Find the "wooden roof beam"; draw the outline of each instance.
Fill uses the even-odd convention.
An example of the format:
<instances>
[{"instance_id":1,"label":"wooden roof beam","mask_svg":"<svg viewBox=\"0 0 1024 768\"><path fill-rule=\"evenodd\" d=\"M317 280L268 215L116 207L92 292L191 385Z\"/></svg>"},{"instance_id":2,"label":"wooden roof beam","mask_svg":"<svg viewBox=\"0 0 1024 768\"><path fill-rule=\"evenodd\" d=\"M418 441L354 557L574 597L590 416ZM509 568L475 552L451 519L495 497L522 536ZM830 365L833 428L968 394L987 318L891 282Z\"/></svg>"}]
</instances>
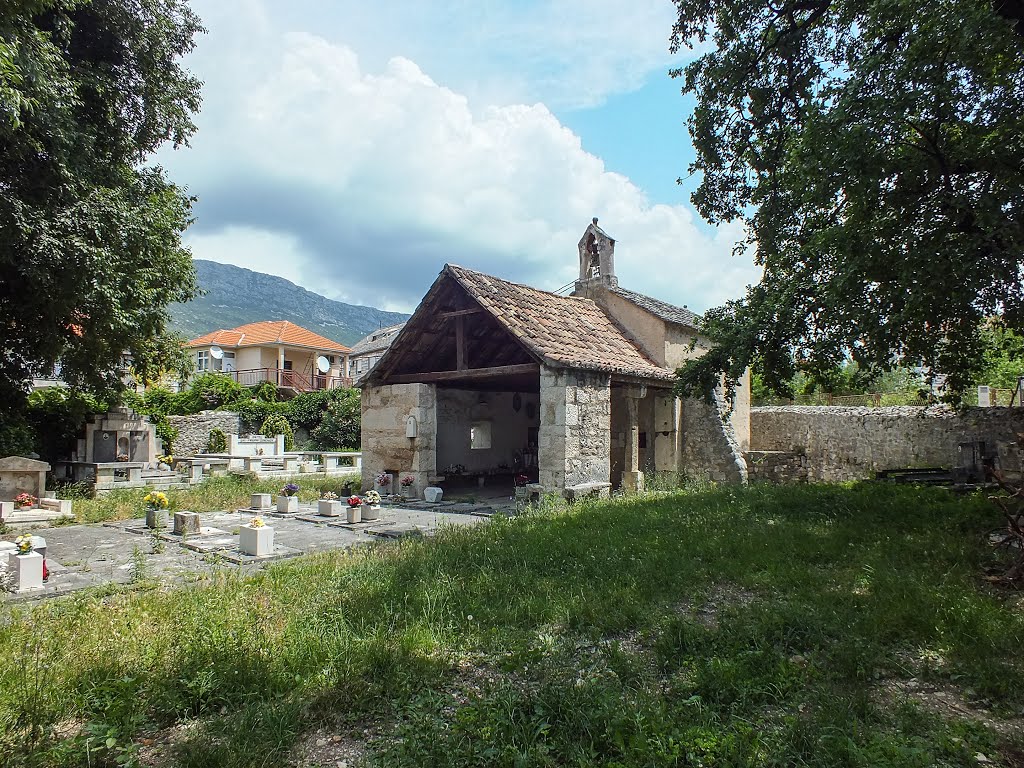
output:
<instances>
[{"instance_id":1,"label":"wooden roof beam","mask_svg":"<svg viewBox=\"0 0 1024 768\"><path fill-rule=\"evenodd\" d=\"M388 376L383 383L390 384L425 383L470 379L479 379L539 373L540 367L537 363L521 364L472 369L439 371Z\"/></svg>"}]
</instances>

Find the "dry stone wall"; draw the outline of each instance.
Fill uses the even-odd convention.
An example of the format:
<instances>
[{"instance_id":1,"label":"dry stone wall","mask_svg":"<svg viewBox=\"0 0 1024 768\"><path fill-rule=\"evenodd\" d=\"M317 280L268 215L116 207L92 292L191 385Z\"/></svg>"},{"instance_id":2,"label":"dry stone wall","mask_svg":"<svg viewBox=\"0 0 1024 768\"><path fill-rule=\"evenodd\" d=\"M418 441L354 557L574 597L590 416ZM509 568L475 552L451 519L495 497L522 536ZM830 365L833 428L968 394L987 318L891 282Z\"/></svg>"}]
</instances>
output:
<instances>
[{"instance_id":1,"label":"dry stone wall","mask_svg":"<svg viewBox=\"0 0 1024 768\"><path fill-rule=\"evenodd\" d=\"M170 425L180 431L173 445L173 452L179 456L187 456L206 451L210 433L214 428L219 429L226 435L230 434L241 435L240 419L237 413L226 411L213 411L207 410L195 414L180 416L172 415L167 417Z\"/></svg>"},{"instance_id":2,"label":"dry stone wall","mask_svg":"<svg viewBox=\"0 0 1024 768\"><path fill-rule=\"evenodd\" d=\"M726 408L721 396L716 393L716 404L709 404L700 399L688 398L682 404L683 454L680 469L684 475L707 478L719 482L742 483L747 481L747 466L730 421L724 414Z\"/></svg>"},{"instance_id":3,"label":"dry stone wall","mask_svg":"<svg viewBox=\"0 0 1024 768\"><path fill-rule=\"evenodd\" d=\"M781 484L800 483L806 482L808 477L807 457L799 453L780 451L749 451L746 456L747 461L748 477L751 482L768 482Z\"/></svg>"},{"instance_id":4,"label":"dry stone wall","mask_svg":"<svg viewBox=\"0 0 1024 768\"><path fill-rule=\"evenodd\" d=\"M1024 432L1024 408L968 408L958 412L945 407L840 407L787 406L751 408L751 451L779 451L800 454L806 457L807 478L813 481L845 481L872 477L879 470L918 467L951 467L956 465L958 443L983 440L991 451L998 451L1001 467L1016 472L1020 467L1014 444L1019 432Z\"/></svg>"}]
</instances>

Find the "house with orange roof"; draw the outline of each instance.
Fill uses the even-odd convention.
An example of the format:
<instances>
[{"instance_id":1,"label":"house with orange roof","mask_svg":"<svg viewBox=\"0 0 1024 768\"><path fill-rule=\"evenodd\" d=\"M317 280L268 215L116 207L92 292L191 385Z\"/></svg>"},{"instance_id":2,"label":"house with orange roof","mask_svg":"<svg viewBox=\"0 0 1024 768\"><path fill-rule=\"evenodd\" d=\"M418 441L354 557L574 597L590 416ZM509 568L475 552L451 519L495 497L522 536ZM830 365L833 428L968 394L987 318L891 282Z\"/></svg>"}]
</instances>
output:
<instances>
[{"instance_id":1,"label":"house with orange roof","mask_svg":"<svg viewBox=\"0 0 1024 768\"><path fill-rule=\"evenodd\" d=\"M187 345L194 353L197 373L214 372L230 376L244 386L253 386L266 382L296 393L351 386L351 379L347 377L349 348L288 321L259 321L228 330L218 330L191 340Z\"/></svg>"}]
</instances>

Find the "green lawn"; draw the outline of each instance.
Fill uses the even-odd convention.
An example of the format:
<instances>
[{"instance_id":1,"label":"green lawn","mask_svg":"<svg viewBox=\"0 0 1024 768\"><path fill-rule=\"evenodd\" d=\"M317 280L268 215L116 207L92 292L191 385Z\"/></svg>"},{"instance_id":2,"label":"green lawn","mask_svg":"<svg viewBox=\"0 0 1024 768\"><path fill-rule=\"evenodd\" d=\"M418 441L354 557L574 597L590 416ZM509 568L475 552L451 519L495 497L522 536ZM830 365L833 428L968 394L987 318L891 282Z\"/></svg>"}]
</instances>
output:
<instances>
[{"instance_id":1,"label":"green lawn","mask_svg":"<svg viewBox=\"0 0 1024 768\"><path fill-rule=\"evenodd\" d=\"M983 534L999 522L986 500L926 489L867 485L851 488L830 486L722 488L551 510L471 529L448 530L435 539L299 559L245 579L226 571L195 587L104 592L49 601L30 609L6 609L0 637L0 748L13 765L92 766L154 762L153 742L181 766L280 766L310 732L321 728L363 748L369 764L385 766L976 766L979 752L997 764L1020 765L1015 717L1024 705L1020 652L1024 625L1016 594L994 590L981 577L995 557ZM941 702L960 701L959 715Z\"/></svg>"},{"instance_id":2,"label":"green lawn","mask_svg":"<svg viewBox=\"0 0 1024 768\"><path fill-rule=\"evenodd\" d=\"M252 493L270 493L276 495L285 483L292 482L300 485L299 499L304 502L315 501L325 490L340 494L348 483L354 489L360 488L359 474L335 475L329 476L315 473L285 478L259 479L243 474L224 475L209 478L200 484L184 490L168 491L171 509L205 512L248 507ZM113 491L95 498L86 498L78 494L61 493L62 497L74 498L73 508L77 522L98 522L144 516L145 507L144 498L149 489L138 488Z\"/></svg>"}]
</instances>

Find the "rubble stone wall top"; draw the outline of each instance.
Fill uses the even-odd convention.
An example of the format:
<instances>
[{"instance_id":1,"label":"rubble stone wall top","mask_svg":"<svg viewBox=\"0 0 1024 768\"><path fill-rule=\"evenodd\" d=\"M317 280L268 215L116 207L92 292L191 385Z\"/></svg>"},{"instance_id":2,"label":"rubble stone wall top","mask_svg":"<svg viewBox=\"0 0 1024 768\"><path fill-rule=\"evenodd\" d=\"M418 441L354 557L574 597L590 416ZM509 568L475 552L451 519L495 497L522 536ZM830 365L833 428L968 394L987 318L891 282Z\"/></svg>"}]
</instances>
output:
<instances>
[{"instance_id":1,"label":"rubble stone wall top","mask_svg":"<svg viewBox=\"0 0 1024 768\"><path fill-rule=\"evenodd\" d=\"M997 452L1003 468L1017 471L1019 463L1013 443L1024 429L1024 408L999 407L954 409L945 406L923 407L905 406L879 407L772 406L751 408L751 450L756 451L779 451L800 453L806 456L807 479L819 481L843 481L873 477L879 470L921 467L952 467L956 465L958 444L983 440L990 451Z\"/></svg>"},{"instance_id":2,"label":"rubble stone wall top","mask_svg":"<svg viewBox=\"0 0 1024 768\"><path fill-rule=\"evenodd\" d=\"M232 434L237 435L241 434L240 419L238 413L227 411L218 411L206 410L196 414L168 416L168 422L180 432L173 445L173 451L176 456L183 457L205 452L207 448L210 433L214 428L219 429L226 435Z\"/></svg>"}]
</instances>

